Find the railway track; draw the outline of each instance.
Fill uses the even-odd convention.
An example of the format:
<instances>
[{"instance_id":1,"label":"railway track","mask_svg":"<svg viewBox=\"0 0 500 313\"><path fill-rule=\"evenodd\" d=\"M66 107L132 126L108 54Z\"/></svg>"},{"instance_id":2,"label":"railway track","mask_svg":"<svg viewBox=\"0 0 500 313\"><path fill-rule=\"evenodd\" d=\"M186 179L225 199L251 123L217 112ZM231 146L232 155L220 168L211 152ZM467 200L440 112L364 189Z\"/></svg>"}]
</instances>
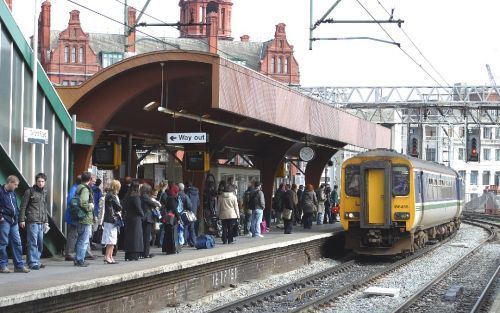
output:
<instances>
[{"instance_id":1,"label":"railway track","mask_svg":"<svg viewBox=\"0 0 500 313\"><path fill-rule=\"evenodd\" d=\"M209 312L226 312L230 313L243 312L315 312L335 299L345 294L362 287L377 279L378 279L435 249L451 240L455 236L451 236L440 242L420 250L416 253L398 261L381 263L369 264L352 260L347 261L335 267L314 275L291 283L229 304L215 309Z\"/></svg>"},{"instance_id":2,"label":"railway track","mask_svg":"<svg viewBox=\"0 0 500 313\"><path fill-rule=\"evenodd\" d=\"M463 277L464 268L460 274L458 269L470 260L474 254L478 254L484 246L496 240L496 236L500 226L492 223L486 222L476 217L469 217L463 222L483 228L489 232L489 237L476 247L463 256L434 279L425 284L402 304L392 311L393 313L431 311L441 311L436 306L436 301L431 301L428 299L436 298L440 300L450 286L442 281L454 274L454 277ZM464 301L454 307L453 312L478 312L478 309L482 307L487 297L490 293L494 282L499 273L500 265L497 265L494 271L483 290L478 297L476 302ZM460 286L460 278L455 278L452 283L456 286ZM480 254L476 258L481 259ZM477 262L472 266L478 266ZM438 295L433 297L430 294ZM445 304L449 308L450 304ZM476 285L479 283L476 280Z\"/></svg>"}]
</instances>

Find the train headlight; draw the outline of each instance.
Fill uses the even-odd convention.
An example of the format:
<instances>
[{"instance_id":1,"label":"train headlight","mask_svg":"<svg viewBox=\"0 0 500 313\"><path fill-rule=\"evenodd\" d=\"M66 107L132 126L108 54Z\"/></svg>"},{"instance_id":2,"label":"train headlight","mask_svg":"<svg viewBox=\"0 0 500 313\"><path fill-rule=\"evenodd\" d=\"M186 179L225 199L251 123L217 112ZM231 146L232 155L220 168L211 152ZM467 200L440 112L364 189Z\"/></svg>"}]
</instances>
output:
<instances>
[{"instance_id":1,"label":"train headlight","mask_svg":"<svg viewBox=\"0 0 500 313\"><path fill-rule=\"evenodd\" d=\"M398 212L394 213L394 219L399 220L409 220L410 218L410 213L406 212Z\"/></svg>"},{"instance_id":2,"label":"train headlight","mask_svg":"<svg viewBox=\"0 0 500 313\"><path fill-rule=\"evenodd\" d=\"M345 219L359 219L359 212L345 212L344 215Z\"/></svg>"}]
</instances>

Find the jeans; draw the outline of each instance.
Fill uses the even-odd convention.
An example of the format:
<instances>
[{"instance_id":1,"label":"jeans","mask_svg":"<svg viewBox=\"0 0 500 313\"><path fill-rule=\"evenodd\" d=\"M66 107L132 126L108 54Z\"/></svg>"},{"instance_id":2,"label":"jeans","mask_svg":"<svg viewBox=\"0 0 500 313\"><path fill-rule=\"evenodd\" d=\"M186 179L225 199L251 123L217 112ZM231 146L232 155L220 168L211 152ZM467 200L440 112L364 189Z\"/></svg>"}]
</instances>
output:
<instances>
[{"instance_id":1,"label":"jeans","mask_svg":"<svg viewBox=\"0 0 500 313\"><path fill-rule=\"evenodd\" d=\"M185 243L186 243L190 246L194 246L196 240L195 227L195 222L189 222L184 224L184 235Z\"/></svg>"},{"instance_id":2,"label":"jeans","mask_svg":"<svg viewBox=\"0 0 500 313\"><path fill-rule=\"evenodd\" d=\"M40 258L43 251L43 246L44 224L40 223L27 223L27 234L28 256L28 263L29 267L40 265Z\"/></svg>"},{"instance_id":3,"label":"jeans","mask_svg":"<svg viewBox=\"0 0 500 313\"><path fill-rule=\"evenodd\" d=\"M81 223L77 224L77 230L78 236L75 249L76 251L75 259L75 263L83 263L87 249L88 248L91 231L92 225L80 224Z\"/></svg>"},{"instance_id":4,"label":"jeans","mask_svg":"<svg viewBox=\"0 0 500 313\"><path fill-rule=\"evenodd\" d=\"M257 209L253 210L251 218L251 230L253 237L257 236L261 234L260 226L262 221L263 214L263 210L261 209Z\"/></svg>"},{"instance_id":5,"label":"jeans","mask_svg":"<svg viewBox=\"0 0 500 313\"><path fill-rule=\"evenodd\" d=\"M160 224L159 237L159 246L162 247L163 247L163 244L165 232L165 227L163 223Z\"/></svg>"},{"instance_id":6,"label":"jeans","mask_svg":"<svg viewBox=\"0 0 500 313\"><path fill-rule=\"evenodd\" d=\"M245 213L244 217L244 234L252 233L251 232L251 221L252 213Z\"/></svg>"},{"instance_id":7,"label":"jeans","mask_svg":"<svg viewBox=\"0 0 500 313\"><path fill-rule=\"evenodd\" d=\"M10 243L11 248L13 257L13 261L16 268L23 268L24 265L22 257L22 248L21 241L19 233L19 227L17 223L12 225L6 221L2 221L0 224L0 268L3 268L7 267L8 263L7 245Z\"/></svg>"},{"instance_id":8,"label":"jeans","mask_svg":"<svg viewBox=\"0 0 500 313\"><path fill-rule=\"evenodd\" d=\"M325 204L325 206L324 223L326 224L327 223L331 223L329 224L333 223L331 209L330 205L328 208Z\"/></svg>"}]
</instances>

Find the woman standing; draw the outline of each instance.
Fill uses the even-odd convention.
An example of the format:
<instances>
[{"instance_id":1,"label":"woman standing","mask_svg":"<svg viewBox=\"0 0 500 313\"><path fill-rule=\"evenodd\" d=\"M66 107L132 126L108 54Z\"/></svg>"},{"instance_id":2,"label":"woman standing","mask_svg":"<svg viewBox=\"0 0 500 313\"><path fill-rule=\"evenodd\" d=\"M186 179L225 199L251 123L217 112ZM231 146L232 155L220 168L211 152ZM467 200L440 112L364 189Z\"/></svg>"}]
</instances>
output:
<instances>
[{"instance_id":1,"label":"woman standing","mask_svg":"<svg viewBox=\"0 0 500 313\"><path fill-rule=\"evenodd\" d=\"M301 205L303 212L303 223L304 229L308 229L312 228L312 219L314 208L316 208L318 204L318 202L314 188L310 183L306 187L306 191L303 193L301 201Z\"/></svg>"},{"instance_id":2,"label":"woman standing","mask_svg":"<svg viewBox=\"0 0 500 313\"><path fill-rule=\"evenodd\" d=\"M139 189L139 184L137 181L133 181L126 197L124 203L125 218L124 222L125 226L124 246L125 256L125 261L138 260L140 255L144 250L142 224L142 218L144 213L141 207L141 203Z\"/></svg>"},{"instance_id":3,"label":"woman standing","mask_svg":"<svg viewBox=\"0 0 500 313\"><path fill-rule=\"evenodd\" d=\"M155 221L153 215L153 209L154 209L161 204L151 197L152 187L146 183L141 186L140 190L141 198L141 207L144 213L142 220L143 244L144 248L143 252L140 257L143 258L150 258L154 256L153 254L150 254L150 242L152 231L152 226Z\"/></svg>"},{"instance_id":4,"label":"woman standing","mask_svg":"<svg viewBox=\"0 0 500 313\"><path fill-rule=\"evenodd\" d=\"M117 264L113 257L113 249L117 242L118 234L118 228L115 224L115 216L119 216L121 219L121 214L122 208L119 200L118 195L121 185L118 180L113 180L110 187L110 191L106 194L104 202L103 233L101 244L106 246L105 253L104 262L107 264Z\"/></svg>"},{"instance_id":5,"label":"woman standing","mask_svg":"<svg viewBox=\"0 0 500 313\"><path fill-rule=\"evenodd\" d=\"M236 197L232 188L226 185L225 181L221 181L219 188L220 193L218 197L219 211L219 218L222 222L222 238L223 244L227 243L232 244L233 242L233 229L236 221L239 216L239 211L237 197Z\"/></svg>"}]
</instances>

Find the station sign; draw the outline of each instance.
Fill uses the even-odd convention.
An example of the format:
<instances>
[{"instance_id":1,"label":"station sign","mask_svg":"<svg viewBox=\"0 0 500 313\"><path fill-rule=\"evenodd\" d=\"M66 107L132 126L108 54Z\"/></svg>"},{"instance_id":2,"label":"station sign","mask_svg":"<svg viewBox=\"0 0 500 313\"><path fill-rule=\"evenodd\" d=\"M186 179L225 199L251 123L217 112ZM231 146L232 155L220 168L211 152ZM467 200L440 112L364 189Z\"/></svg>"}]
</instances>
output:
<instances>
[{"instance_id":1,"label":"station sign","mask_svg":"<svg viewBox=\"0 0 500 313\"><path fill-rule=\"evenodd\" d=\"M35 144L48 144L48 139L49 137L48 130L42 129L30 128L24 127L23 132L24 142L34 143Z\"/></svg>"},{"instance_id":2,"label":"station sign","mask_svg":"<svg viewBox=\"0 0 500 313\"><path fill-rule=\"evenodd\" d=\"M187 144L204 143L208 142L208 134L204 132L200 132L198 133L167 133L167 143L170 144Z\"/></svg>"}]
</instances>

